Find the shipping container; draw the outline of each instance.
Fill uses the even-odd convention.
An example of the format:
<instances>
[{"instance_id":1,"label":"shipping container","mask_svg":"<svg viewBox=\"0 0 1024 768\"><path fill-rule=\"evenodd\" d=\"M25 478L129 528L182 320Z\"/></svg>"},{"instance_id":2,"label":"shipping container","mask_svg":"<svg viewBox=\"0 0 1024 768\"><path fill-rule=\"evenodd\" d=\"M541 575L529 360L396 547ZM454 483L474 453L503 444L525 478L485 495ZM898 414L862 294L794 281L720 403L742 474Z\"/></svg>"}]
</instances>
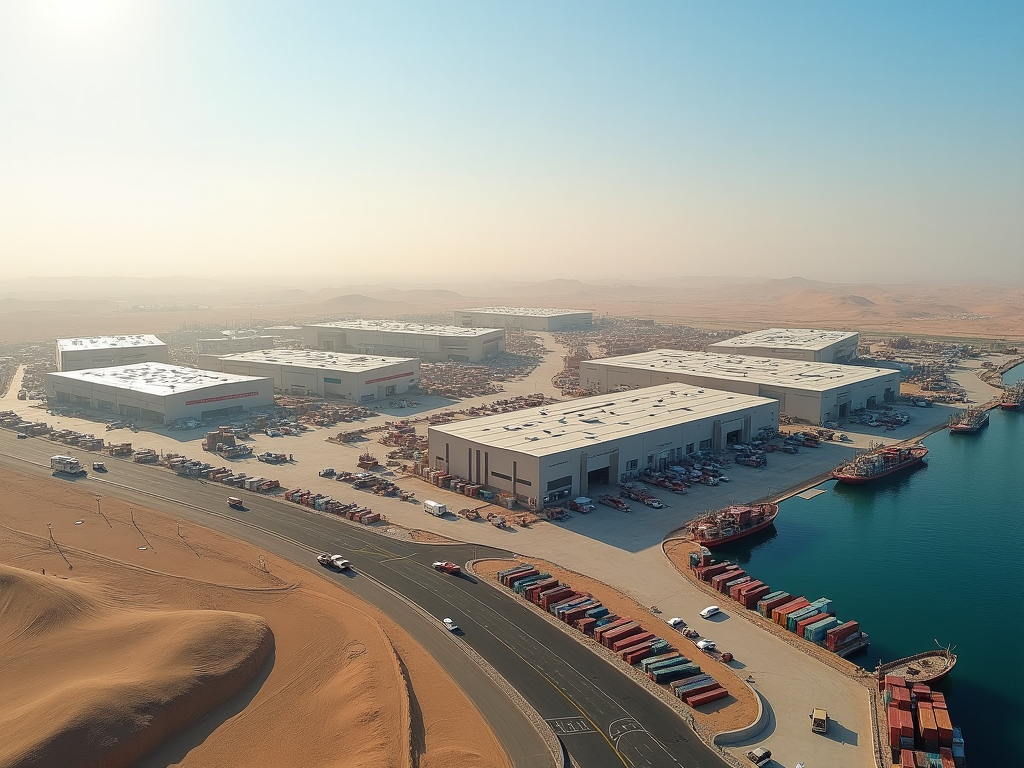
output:
<instances>
[{"instance_id":1,"label":"shipping container","mask_svg":"<svg viewBox=\"0 0 1024 768\"><path fill-rule=\"evenodd\" d=\"M733 588L737 588L742 585L748 583L753 580L750 576L744 574L738 578L734 579L727 579L721 586L720 590L723 594L730 595Z\"/></svg>"},{"instance_id":2,"label":"shipping container","mask_svg":"<svg viewBox=\"0 0 1024 768\"><path fill-rule=\"evenodd\" d=\"M781 626L785 626L786 620L789 614L807 607L811 604L805 597L798 597L772 610L772 617L773 621Z\"/></svg>"},{"instance_id":3,"label":"shipping container","mask_svg":"<svg viewBox=\"0 0 1024 768\"><path fill-rule=\"evenodd\" d=\"M940 757L942 768L955 768L955 762L951 748L947 747L940 747Z\"/></svg>"},{"instance_id":4,"label":"shipping container","mask_svg":"<svg viewBox=\"0 0 1024 768\"><path fill-rule=\"evenodd\" d=\"M763 616L770 619L772 609L789 601L791 597L789 593L782 591L777 591L770 593L758 600L757 607L758 612Z\"/></svg>"},{"instance_id":5,"label":"shipping container","mask_svg":"<svg viewBox=\"0 0 1024 768\"><path fill-rule=\"evenodd\" d=\"M603 633L601 642L605 647L612 648L615 642L643 633L644 631L643 627L636 622L632 622L607 633Z\"/></svg>"},{"instance_id":6,"label":"shipping container","mask_svg":"<svg viewBox=\"0 0 1024 768\"><path fill-rule=\"evenodd\" d=\"M621 639L617 641L613 641L611 645L611 649L614 653L618 653L625 649L634 647L644 642L650 641L657 638L652 632L640 632Z\"/></svg>"},{"instance_id":7,"label":"shipping container","mask_svg":"<svg viewBox=\"0 0 1024 768\"><path fill-rule=\"evenodd\" d=\"M635 665L644 659L654 655L653 645L655 641L648 641L626 649L619 653L620 658L630 665Z\"/></svg>"},{"instance_id":8,"label":"shipping container","mask_svg":"<svg viewBox=\"0 0 1024 768\"><path fill-rule=\"evenodd\" d=\"M801 637L806 637L806 629L814 624L821 623L829 618L829 614L819 613L815 613L801 618L795 622L794 633Z\"/></svg>"},{"instance_id":9,"label":"shipping container","mask_svg":"<svg viewBox=\"0 0 1024 768\"><path fill-rule=\"evenodd\" d=\"M519 579L518 578L512 586L513 591L519 594L525 594L525 592L531 585L550 579L552 575L544 573L539 573Z\"/></svg>"},{"instance_id":10,"label":"shipping container","mask_svg":"<svg viewBox=\"0 0 1024 768\"><path fill-rule=\"evenodd\" d=\"M667 658L663 656L649 664L640 666L642 670L649 673L665 669L682 664L692 664L690 659L681 654L673 654L671 658Z\"/></svg>"},{"instance_id":11,"label":"shipping container","mask_svg":"<svg viewBox=\"0 0 1024 768\"><path fill-rule=\"evenodd\" d=\"M722 592L724 583L746 576L745 572L738 567L732 567L711 578L710 582L712 587L716 590Z\"/></svg>"},{"instance_id":12,"label":"shipping container","mask_svg":"<svg viewBox=\"0 0 1024 768\"><path fill-rule=\"evenodd\" d=\"M539 574L539 570L535 568L530 568L532 569L511 574L505 577L504 585L510 588L514 589L516 583L521 580Z\"/></svg>"},{"instance_id":13,"label":"shipping container","mask_svg":"<svg viewBox=\"0 0 1024 768\"><path fill-rule=\"evenodd\" d=\"M933 716L936 722L938 733L938 739L940 746L948 747L952 747L953 727L947 710L942 708L933 707Z\"/></svg>"},{"instance_id":14,"label":"shipping container","mask_svg":"<svg viewBox=\"0 0 1024 768\"><path fill-rule=\"evenodd\" d=\"M745 608L751 610L756 610L759 601L770 593L771 588L767 585L763 585L745 592L741 592L740 601Z\"/></svg>"},{"instance_id":15,"label":"shipping container","mask_svg":"<svg viewBox=\"0 0 1024 768\"><path fill-rule=\"evenodd\" d=\"M671 659L675 659L682 658L682 654L678 651L670 651L663 654L653 656L643 660L640 665L641 669L646 672L653 665L663 661L667 661Z\"/></svg>"},{"instance_id":16,"label":"shipping container","mask_svg":"<svg viewBox=\"0 0 1024 768\"><path fill-rule=\"evenodd\" d=\"M595 632L595 640L602 642L605 636L610 632L612 632L624 626L635 623L630 617L623 617L612 621Z\"/></svg>"},{"instance_id":17,"label":"shipping container","mask_svg":"<svg viewBox=\"0 0 1024 768\"><path fill-rule=\"evenodd\" d=\"M912 749L902 749L900 756L900 768L916 768L916 760Z\"/></svg>"},{"instance_id":18,"label":"shipping container","mask_svg":"<svg viewBox=\"0 0 1024 768\"><path fill-rule=\"evenodd\" d=\"M662 684L685 678L694 676L701 673L700 667L694 664L680 664L675 666L658 668L648 673L648 677L658 684Z\"/></svg>"},{"instance_id":19,"label":"shipping container","mask_svg":"<svg viewBox=\"0 0 1024 768\"><path fill-rule=\"evenodd\" d=\"M758 586L763 586L763 582L753 579L747 581L738 585L730 586L729 596L738 602L746 590L754 588Z\"/></svg>"},{"instance_id":20,"label":"shipping container","mask_svg":"<svg viewBox=\"0 0 1024 768\"><path fill-rule=\"evenodd\" d=\"M719 687L712 690L693 696L686 700L687 704L694 708L710 703L728 696L728 692L725 688Z\"/></svg>"},{"instance_id":21,"label":"shipping container","mask_svg":"<svg viewBox=\"0 0 1024 768\"><path fill-rule=\"evenodd\" d=\"M515 566L499 571L497 575L499 580L504 584L504 579L507 575L521 571L532 569L535 567L531 564L522 563Z\"/></svg>"},{"instance_id":22,"label":"shipping container","mask_svg":"<svg viewBox=\"0 0 1024 768\"><path fill-rule=\"evenodd\" d=\"M607 608L603 606L598 607L592 608L587 611L586 615L593 618L598 619L602 618L610 613Z\"/></svg>"},{"instance_id":23,"label":"shipping container","mask_svg":"<svg viewBox=\"0 0 1024 768\"><path fill-rule=\"evenodd\" d=\"M541 592L560 586L560 582L556 579L550 578L542 581L531 584L524 593L525 598L533 602L537 602L537 597Z\"/></svg>"},{"instance_id":24,"label":"shipping container","mask_svg":"<svg viewBox=\"0 0 1024 768\"><path fill-rule=\"evenodd\" d=\"M575 628L584 634L591 635L593 632L597 623L597 619L589 617L577 620L574 624Z\"/></svg>"},{"instance_id":25,"label":"shipping container","mask_svg":"<svg viewBox=\"0 0 1024 768\"><path fill-rule=\"evenodd\" d=\"M721 684L713 679L707 679L681 689L676 689L675 694L678 698L685 699L697 696L708 691L721 688ZM689 678L685 678L683 682L689 680Z\"/></svg>"},{"instance_id":26,"label":"shipping container","mask_svg":"<svg viewBox=\"0 0 1024 768\"><path fill-rule=\"evenodd\" d=\"M539 598L539 604L546 611L551 604L573 595L574 591L570 588L563 585L558 587L550 589L540 593Z\"/></svg>"},{"instance_id":27,"label":"shipping container","mask_svg":"<svg viewBox=\"0 0 1024 768\"><path fill-rule=\"evenodd\" d=\"M804 636L809 642L820 643L824 642L827 631L839 625L841 622L835 615L830 614L815 623L811 624L804 629Z\"/></svg>"}]
</instances>

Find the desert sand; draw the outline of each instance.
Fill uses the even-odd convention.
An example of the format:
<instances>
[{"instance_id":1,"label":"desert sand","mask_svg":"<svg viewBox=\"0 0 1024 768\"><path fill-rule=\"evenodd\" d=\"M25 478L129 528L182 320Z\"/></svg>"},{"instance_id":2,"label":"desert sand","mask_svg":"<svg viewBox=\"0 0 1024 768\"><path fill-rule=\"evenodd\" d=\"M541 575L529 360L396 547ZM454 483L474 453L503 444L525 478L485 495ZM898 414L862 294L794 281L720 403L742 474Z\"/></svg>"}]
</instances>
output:
<instances>
[{"instance_id":1,"label":"desert sand","mask_svg":"<svg viewBox=\"0 0 1024 768\"><path fill-rule=\"evenodd\" d=\"M380 612L311 572L224 535L192 524L180 525L167 515L107 498L102 500L69 486L0 471L0 649L3 701L0 705L0 766L60 765L303 766L473 766L505 768L511 764L477 709L438 664L402 629Z\"/></svg>"}]
</instances>

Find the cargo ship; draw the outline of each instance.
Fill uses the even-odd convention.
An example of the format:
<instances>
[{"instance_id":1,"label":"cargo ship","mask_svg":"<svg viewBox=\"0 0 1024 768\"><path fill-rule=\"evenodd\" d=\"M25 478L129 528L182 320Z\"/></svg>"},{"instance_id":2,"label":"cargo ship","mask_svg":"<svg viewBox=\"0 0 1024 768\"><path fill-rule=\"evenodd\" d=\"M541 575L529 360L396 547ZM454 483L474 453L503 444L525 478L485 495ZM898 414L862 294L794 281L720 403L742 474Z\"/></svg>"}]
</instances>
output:
<instances>
[{"instance_id":1,"label":"cargo ship","mask_svg":"<svg viewBox=\"0 0 1024 768\"><path fill-rule=\"evenodd\" d=\"M734 505L712 512L694 520L687 526L694 540L705 547L714 547L726 544L771 526L778 513L780 507L772 502L754 505Z\"/></svg>"},{"instance_id":2,"label":"cargo ship","mask_svg":"<svg viewBox=\"0 0 1024 768\"><path fill-rule=\"evenodd\" d=\"M1017 410L1024 406L1024 379L1006 388L1003 392L1000 399L1000 407L1005 410Z\"/></svg>"},{"instance_id":3,"label":"cargo ship","mask_svg":"<svg viewBox=\"0 0 1024 768\"><path fill-rule=\"evenodd\" d=\"M897 676L904 679L909 683L919 683L929 685L944 679L953 669L957 661L957 657L950 646L920 653L883 664L880 661L875 671L877 679L882 680L887 676Z\"/></svg>"},{"instance_id":4,"label":"cargo ship","mask_svg":"<svg viewBox=\"0 0 1024 768\"><path fill-rule=\"evenodd\" d=\"M970 407L963 411L950 416L949 425L950 433L967 434L973 434L989 424L989 412L985 409L974 407Z\"/></svg>"},{"instance_id":5,"label":"cargo ship","mask_svg":"<svg viewBox=\"0 0 1024 768\"><path fill-rule=\"evenodd\" d=\"M864 484L903 470L920 465L929 451L923 444L915 444L911 445L901 445L881 446L859 455L830 472L832 478L847 484Z\"/></svg>"}]
</instances>

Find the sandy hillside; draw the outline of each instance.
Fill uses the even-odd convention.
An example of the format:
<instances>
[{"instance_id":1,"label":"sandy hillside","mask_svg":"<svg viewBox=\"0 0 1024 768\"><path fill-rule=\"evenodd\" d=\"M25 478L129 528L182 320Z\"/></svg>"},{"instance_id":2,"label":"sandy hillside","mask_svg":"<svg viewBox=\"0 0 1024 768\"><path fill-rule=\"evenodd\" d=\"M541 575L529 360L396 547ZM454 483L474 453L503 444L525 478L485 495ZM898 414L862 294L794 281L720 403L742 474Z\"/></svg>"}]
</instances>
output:
<instances>
[{"instance_id":1,"label":"sandy hillside","mask_svg":"<svg viewBox=\"0 0 1024 768\"><path fill-rule=\"evenodd\" d=\"M215 531L175 521L164 514L104 497L100 502L72 485L0 470L0 562L21 570L4 569L0 642L4 696L0 701L0 766L56 765L221 766L419 766L431 768L454 765L504 768L510 764L478 711L451 679L403 629L375 609L310 572ZM237 681L272 643L274 648L253 679L225 703L225 687L213 685L216 679ZM165 734L186 725L139 761L119 759L145 742L140 733ZM41 743L70 751L78 760L27 760L26 746Z\"/></svg>"}]
</instances>

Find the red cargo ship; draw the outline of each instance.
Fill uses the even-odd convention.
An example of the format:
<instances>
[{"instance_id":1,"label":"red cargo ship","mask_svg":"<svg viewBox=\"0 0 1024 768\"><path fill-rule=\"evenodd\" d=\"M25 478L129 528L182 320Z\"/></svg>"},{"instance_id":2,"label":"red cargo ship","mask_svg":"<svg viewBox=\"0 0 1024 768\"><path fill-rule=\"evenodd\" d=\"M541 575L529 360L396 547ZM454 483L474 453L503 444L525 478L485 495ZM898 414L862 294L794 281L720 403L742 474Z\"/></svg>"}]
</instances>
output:
<instances>
[{"instance_id":1,"label":"red cargo ship","mask_svg":"<svg viewBox=\"0 0 1024 768\"><path fill-rule=\"evenodd\" d=\"M773 502L756 505L733 505L693 520L688 526L693 539L700 544L709 548L725 544L759 531L771 525L778 514L779 506Z\"/></svg>"},{"instance_id":2,"label":"red cargo ship","mask_svg":"<svg viewBox=\"0 0 1024 768\"><path fill-rule=\"evenodd\" d=\"M863 484L921 464L929 451L926 447L920 444L905 446L894 445L879 447L857 456L852 460L841 465L831 472L831 477L841 482L849 484Z\"/></svg>"},{"instance_id":3,"label":"red cargo ship","mask_svg":"<svg viewBox=\"0 0 1024 768\"><path fill-rule=\"evenodd\" d=\"M950 433L971 434L978 432L982 428L988 425L989 421L989 415L987 410L974 407L970 407L964 411L950 417L949 424Z\"/></svg>"},{"instance_id":4,"label":"red cargo ship","mask_svg":"<svg viewBox=\"0 0 1024 768\"><path fill-rule=\"evenodd\" d=\"M1000 398L1000 408L1007 410L1016 410L1021 408L1024 403L1024 379L1005 389Z\"/></svg>"}]
</instances>

